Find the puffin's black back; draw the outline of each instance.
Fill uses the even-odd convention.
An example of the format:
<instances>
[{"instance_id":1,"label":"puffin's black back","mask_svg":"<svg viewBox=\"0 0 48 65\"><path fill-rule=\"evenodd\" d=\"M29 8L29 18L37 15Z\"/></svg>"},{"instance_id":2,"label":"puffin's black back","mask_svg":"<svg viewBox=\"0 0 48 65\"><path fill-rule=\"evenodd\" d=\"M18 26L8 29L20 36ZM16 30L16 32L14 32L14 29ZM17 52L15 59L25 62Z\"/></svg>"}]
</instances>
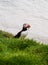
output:
<instances>
[{"instance_id":1,"label":"puffin's black back","mask_svg":"<svg viewBox=\"0 0 48 65\"><path fill-rule=\"evenodd\" d=\"M19 38L21 35L21 31L17 33L18 34L13 37L15 38Z\"/></svg>"},{"instance_id":2,"label":"puffin's black back","mask_svg":"<svg viewBox=\"0 0 48 65\"><path fill-rule=\"evenodd\" d=\"M20 37L22 32L27 30L27 28L23 27L24 28L13 37L15 38L19 38Z\"/></svg>"}]
</instances>

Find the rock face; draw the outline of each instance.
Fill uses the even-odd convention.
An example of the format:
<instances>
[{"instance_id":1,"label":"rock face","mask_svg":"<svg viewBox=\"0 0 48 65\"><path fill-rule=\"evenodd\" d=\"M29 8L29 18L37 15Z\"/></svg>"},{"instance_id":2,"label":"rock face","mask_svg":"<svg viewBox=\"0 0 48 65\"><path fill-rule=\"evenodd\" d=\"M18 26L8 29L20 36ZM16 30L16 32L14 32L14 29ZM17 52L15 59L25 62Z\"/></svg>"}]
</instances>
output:
<instances>
[{"instance_id":1,"label":"rock face","mask_svg":"<svg viewBox=\"0 0 48 65\"><path fill-rule=\"evenodd\" d=\"M46 42L46 38L48 41L48 0L0 0L0 29L4 30L5 31L11 32L15 35L19 30L21 30L23 22L24 23L28 23L32 26L30 30L29 31L28 37L31 38L41 39L42 42L42 37L44 41L45 40Z\"/></svg>"}]
</instances>

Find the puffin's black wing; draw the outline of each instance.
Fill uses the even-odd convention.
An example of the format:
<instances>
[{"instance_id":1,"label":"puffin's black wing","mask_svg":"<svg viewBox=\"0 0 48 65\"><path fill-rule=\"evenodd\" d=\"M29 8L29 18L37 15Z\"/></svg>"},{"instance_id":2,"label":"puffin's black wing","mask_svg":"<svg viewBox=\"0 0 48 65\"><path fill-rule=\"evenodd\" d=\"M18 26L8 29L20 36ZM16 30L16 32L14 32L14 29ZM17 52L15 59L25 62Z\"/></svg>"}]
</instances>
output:
<instances>
[{"instance_id":1,"label":"puffin's black wing","mask_svg":"<svg viewBox=\"0 0 48 65\"><path fill-rule=\"evenodd\" d=\"M21 31L17 33L14 37L15 38L19 38L21 35Z\"/></svg>"},{"instance_id":2,"label":"puffin's black wing","mask_svg":"<svg viewBox=\"0 0 48 65\"><path fill-rule=\"evenodd\" d=\"M13 37L15 38L19 38L20 37L22 32L27 30L27 28L23 27L23 28L20 32L16 33L18 34Z\"/></svg>"}]
</instances>

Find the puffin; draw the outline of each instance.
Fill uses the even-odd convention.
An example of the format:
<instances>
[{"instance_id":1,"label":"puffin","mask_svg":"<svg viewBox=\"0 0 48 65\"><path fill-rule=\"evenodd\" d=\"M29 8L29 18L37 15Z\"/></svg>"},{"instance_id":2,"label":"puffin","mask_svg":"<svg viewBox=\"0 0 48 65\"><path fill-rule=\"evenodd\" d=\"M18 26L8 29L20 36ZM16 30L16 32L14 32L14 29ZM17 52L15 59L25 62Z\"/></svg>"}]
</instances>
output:
<instances>
[{"instance_id":1,"label":"puffin","mask_svg":"<svg viewBox=\"0 0 48 65\"><path fill-rule=\"evenodd\" d=\"M13 37L15 38L26 37L27 34L21 34L27 32L27 30L32 26L28 25L30 24L24 23L22 29Z\"/></svg>"}]
</instances>

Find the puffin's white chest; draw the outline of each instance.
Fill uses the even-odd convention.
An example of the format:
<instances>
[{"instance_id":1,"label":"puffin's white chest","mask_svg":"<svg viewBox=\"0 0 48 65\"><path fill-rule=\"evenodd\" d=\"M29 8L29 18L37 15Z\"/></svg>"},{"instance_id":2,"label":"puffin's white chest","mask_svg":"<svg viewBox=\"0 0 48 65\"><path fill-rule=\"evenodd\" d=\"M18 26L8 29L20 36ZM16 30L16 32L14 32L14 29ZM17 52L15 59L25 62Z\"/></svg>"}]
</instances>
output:
<instances>
[{"instance_id":1,"label":"puffin's white chest","mask_svg":"<svg viewBox=\"0 0 48 65\"><path fill-rule=\"evenodd\" d=\"M22 38L26 37L28 35L28 31L24 31L26 32L22 32L21 35Z\"/></svg>"}]
</instances>

